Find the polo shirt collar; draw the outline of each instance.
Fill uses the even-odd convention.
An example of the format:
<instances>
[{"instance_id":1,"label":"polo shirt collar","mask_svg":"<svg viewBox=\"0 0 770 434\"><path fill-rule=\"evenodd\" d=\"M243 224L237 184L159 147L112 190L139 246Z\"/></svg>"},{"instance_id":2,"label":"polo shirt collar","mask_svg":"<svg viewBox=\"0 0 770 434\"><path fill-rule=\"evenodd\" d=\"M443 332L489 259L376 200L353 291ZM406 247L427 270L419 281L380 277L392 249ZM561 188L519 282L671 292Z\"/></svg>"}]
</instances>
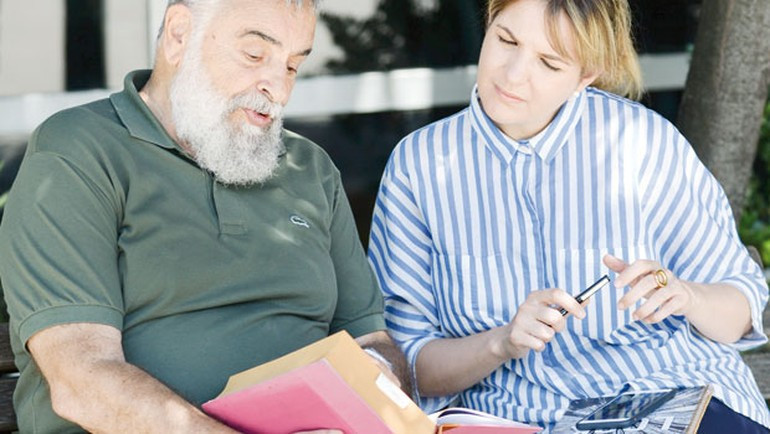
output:
<instances>
[{"instance_id":1,"label":"polo shirt collar","mask_svg":"<svg viewBox=\"0 0 770 434\"><path fill-rule=\"evenodd\" d=\"M580 119L586 103L586 93L585 89L569 98L561 107L554 118L545 129L530 139L524 140L514 140L501 131L484 111L479 100L477 86L473 87L470 109L472 125L474 129L484 140L486 144L494 154L507 163L511 161L516 152L520 152L524 154L536 154L547 163L551 161L567 141Z\"/></svg>"},{"instance_id":2,"label":"polo shirt collar","mask_svg":"<svg viewBox=\"0 0 770 434\"><path fill-rule=\"evenodd\" d=\"M169 149L175 149L184 152L182 148L172 139L141 97L138 91L149 81L151 70L138 70L128 73L124 80L124 91L110 95L110 100L118 115L132 137Z\"/></svg>"}]
</instances>

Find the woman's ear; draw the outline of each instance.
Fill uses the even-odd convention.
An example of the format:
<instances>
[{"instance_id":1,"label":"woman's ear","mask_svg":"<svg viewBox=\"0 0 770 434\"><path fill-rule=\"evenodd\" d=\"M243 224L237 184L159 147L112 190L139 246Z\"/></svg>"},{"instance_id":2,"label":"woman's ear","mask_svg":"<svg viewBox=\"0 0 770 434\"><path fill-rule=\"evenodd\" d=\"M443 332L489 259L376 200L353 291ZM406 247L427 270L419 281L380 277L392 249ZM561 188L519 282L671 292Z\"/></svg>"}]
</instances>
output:
<instances>
[{"instance_id":1,"label":"woman's ear","mask_svg":"<svg viewBox=\"0 0 770 434\"><path fill-rule=\"evenodd\" d=\"M576 89L575 93L579 93L594 82L601 74L601 72L590 72L582 76L580 81Z\"/></svg>"},{"instance_id":2,"label":"woman's ear","mask_svg":"<svg viewBox=\"0 0 770 434\"><path fill-rule=\"evenodd\" d=\"M192 27L192 16L190 8L180 3L171 6L167 9L164 20L164 25L160 43L163 49L163 54L167 63L174 66L178 66L182 59L185 51L185 48L189 40Z\"/></svg>"}]
</instances>

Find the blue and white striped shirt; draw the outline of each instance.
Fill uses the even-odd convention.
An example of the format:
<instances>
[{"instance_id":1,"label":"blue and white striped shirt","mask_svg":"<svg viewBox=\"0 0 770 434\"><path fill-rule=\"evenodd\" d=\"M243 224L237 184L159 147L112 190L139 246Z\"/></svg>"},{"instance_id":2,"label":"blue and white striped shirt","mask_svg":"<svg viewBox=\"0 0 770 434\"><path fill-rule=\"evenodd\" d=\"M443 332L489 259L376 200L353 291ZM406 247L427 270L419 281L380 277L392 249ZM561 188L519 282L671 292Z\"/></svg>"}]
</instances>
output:
<instances>
[{"instance_id":1,"label":"blue and white striped shirt","mask_svg":"<svg viewBox=\"0 0 770 434\"><path fill-rule=\"evenodd\" d=\"M595 295L583 322L570 316L567 327L540 353L532 351L524 358L507 362L480 383L459 394L460 404L513 419L547 425L560 417L572 399L612 394L628 383L633 389L714 384L714 395L735 410L768 427L770 415L752 375L737 352L766 342L762 329L762 312L769 295L762 273L739 240L728 201L718 183L698 159L688 143L668 121L641 105L591 87L569 99L546 129L528 141L514 141L503 134L484 113L474 92L469 108L408 135L394 149L385 171L375 207L368 254L386 297L386 323L413 367L421 347L433 339L466 336L509 323L531 290L558 287L575 294L606 273L615 278L601 261L606 252L630 262L640 259L656 259L681 279L707 283L724 282L739 288L750 301L753 331L734 345L722 345L703 337L680 315L651 326L630 318L634 308L618 311L616 302L629 288L607 287ZM443 407L459 396L420 399L427 412Z\"/></svg>"}]
</instances>

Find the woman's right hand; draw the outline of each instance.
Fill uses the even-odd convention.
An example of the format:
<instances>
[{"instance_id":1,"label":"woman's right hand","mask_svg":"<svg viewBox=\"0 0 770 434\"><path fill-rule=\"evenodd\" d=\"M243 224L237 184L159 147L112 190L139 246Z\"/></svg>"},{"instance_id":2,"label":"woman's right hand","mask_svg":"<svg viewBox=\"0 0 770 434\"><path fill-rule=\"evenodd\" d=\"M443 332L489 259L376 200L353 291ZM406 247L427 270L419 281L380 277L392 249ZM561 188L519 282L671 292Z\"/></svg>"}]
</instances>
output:
<instances>
[{"instance_id":1,"label":"woman's right hand","mask_svg":"<svg viewBox=\"0 0 770 434\"><path fill-rule=\"evenodd\" d=\"M497 336L495 340L497 344L493 346L493 352L500 358L501 363L511 359L517 359L525 357L530 350L543 351L548 343L554 338L555 334L562 331L566 324L566 315L562 315L559 309L563 308L569 313L580 319L585 318L585 310L574 298L562 289L546 289L532 292L519 307L512 321L506 325L496 329Z\"/></svg>"},{"instance_id":2,"label":"woman's right hand","mask_svg":"<svg viewBox=\"0 0 770 434\"><path fill-rule=\"evenodd\" d=\"M532 292L520 306L510 323L500 327L463 337L435 339L424 345L417 358L416 366L418 386L422 396L446 396L460 392L480 382L503 364L511 360L525 357L530 350L542 351L558 332L562 331L566 324L566 319L559 310L561 308L581 319L585 317L585 311L572 296L560 289L547 289Z\"/></svg>"}]
</instances>

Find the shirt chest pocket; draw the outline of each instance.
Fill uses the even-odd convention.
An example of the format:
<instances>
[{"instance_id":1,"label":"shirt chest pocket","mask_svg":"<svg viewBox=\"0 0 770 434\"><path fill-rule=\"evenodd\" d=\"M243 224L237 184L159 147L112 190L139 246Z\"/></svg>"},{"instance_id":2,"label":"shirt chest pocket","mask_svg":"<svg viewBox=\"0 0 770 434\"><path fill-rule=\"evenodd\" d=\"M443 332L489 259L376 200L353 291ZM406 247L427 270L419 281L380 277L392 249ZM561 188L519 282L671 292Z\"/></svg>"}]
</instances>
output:
<instances>
[{"instance_id":1,"label":"shirt chest pocket","mask_svg":"<svg viewBox=\"0 0 770 434\"><path fill-rule=\"evenodd\" d=\"M432 280L434 295L442 329L450 336L457 337L478 333L507 323L511 319L510 314L517 304L510 280L512 269L504 255L439 254L434 252L432 256Z\"/></svg>"},{"instance_id":2,"label":"shirt chest pocket","mask_svg":"<svg viewBox=\"0 0 770 434\"><path fill-rule=\"evenodd\" d=\"M578 334L615 345L627 345L647 341L650 345L657 341L660 345L668 339L669 333L659 326L646 324L633 319L632 314L642 303L644 299L624 310L618 310L617 303L630 289L629 287L617 288L613 285L617 275L605 266L602 259L608 253L622 259L630 264L639 259L654 259L654 255L647 245L635 245L596 249L558 249L554 259L554 286L564 289L573 296L578 294L605 274L609 275L610 283L595 293L586 309L587 316L583 321L570 317L568 327Z\"/></svg>"}]
</instances>

